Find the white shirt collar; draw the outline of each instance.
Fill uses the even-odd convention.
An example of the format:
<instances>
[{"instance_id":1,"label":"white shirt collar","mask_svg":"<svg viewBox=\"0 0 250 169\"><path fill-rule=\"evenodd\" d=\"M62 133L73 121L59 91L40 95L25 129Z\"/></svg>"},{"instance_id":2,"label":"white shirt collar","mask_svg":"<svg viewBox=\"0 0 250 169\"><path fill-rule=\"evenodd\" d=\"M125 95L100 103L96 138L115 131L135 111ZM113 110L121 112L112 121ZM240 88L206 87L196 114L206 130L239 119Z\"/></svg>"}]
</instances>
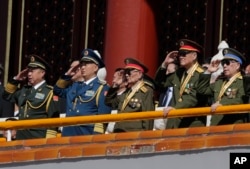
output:
<instances>
[{"instance_id":1,"label":"white shirt collar","mask_svg":"<svg viewBox=\"0 0 250 169\"><path fill-rule=\"evenodd\" d=\"M87 85L96 78L98 77L96 76L86 81L85 82L86 86Z\"/></svg>"},{"instance_id":2,"label":"white shirt collar","mask_svg":"<svg viewBox=\"0 0 250 169\"><path fill-rule=\"evenodd\" d=\"M45 81L45 80L42 81L34 86L33 85L34 89L40 88L39 87L46 82Z\"/></svg>"}]
</instances>

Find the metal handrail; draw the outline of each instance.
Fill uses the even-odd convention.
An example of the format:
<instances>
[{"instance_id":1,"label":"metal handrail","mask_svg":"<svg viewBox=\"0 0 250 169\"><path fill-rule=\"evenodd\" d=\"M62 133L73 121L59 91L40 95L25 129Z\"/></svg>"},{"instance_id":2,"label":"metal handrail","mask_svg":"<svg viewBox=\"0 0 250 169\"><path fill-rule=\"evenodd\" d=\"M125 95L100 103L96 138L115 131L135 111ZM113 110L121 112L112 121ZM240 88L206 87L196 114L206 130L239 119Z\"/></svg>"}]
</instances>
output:
<instances>
[{"instance_id":1,"label":"metal handrail","mask_svg":"<svg viewBox=\"0 0 250 169\"><path fill-rule=\"evenodd\" d=\"M123 121L129 121L147 119L154 119L163 118L163 110L155 110L157 111L137 112L132 113L110 114L101 115L85 116L81 116L61 118L36 119L28 120L22 120L12 121L0 122L0 129L6 130L9 129L23 129L28 128L51 127L56 127L63 126L91 124L96 123L103 123ZM168 115L168 118L183 117L202 116L211 115L211 107L201 107L199 108L195 108L175 109L171 110ZM218 107L213 114L228 114L243 113L250 112L250 104L239 104L241 105L222 106Z\"/></svg>"}]
</instances>

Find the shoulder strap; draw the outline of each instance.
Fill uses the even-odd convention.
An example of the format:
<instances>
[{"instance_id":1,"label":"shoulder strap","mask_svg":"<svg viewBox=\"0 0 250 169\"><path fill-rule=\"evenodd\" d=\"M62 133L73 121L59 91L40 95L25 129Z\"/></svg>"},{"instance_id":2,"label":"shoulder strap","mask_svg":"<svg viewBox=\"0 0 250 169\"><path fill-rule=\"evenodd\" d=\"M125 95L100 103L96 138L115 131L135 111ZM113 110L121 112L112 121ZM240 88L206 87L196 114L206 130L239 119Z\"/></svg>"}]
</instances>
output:
<instances>
[{"instance_id":1,"label":"shoulder strap","mask_svg":"<svg viewBox=\"0 0 250 169\"><path fill-rule=\"evenodd\" d=\"M48 114L48 111L49 105L53 96L53 90L51 90L48 95L49 95L46 105L46 111Z\"/></svg>"},{"instance_id":2,"label":"shoulder strap","mask_svg":"<svg viewBox=\"0 0 250 169\"><path fill-rule=\"evenodd\" d=\"M100 95L101 92L104 86L105 85L100 85L97 91L96 98L96 104L98 108L98 102Z\"/></svg>"}]
</instances>

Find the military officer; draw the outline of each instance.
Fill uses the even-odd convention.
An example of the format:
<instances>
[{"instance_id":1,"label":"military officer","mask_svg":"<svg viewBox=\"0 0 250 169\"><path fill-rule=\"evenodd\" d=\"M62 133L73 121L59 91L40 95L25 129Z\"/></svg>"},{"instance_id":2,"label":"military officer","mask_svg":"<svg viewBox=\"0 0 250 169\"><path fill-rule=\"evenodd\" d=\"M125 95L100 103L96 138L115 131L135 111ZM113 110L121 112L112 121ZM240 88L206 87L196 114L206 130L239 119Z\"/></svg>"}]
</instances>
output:
<instances>
[{"instance_id":1,"label":"military officer","mask_svg":"<svg viewBox=\"0 0 250 169\"><path fill-rule=\"evenodd\" d=\"M173 87L173 96L168 106L164 108L164 116L167 117L169 111L173 109L190 108L196 107L205 106L207 101L206 97L202 96L203 92L204 94L208 85L209 86L210 75L204 74L204 70L200 65L198 61L201 57L202 51L202 47L197 43L193 41L186 39L181 39L179 42L179 50L170 52L166 57L164 61L160 67L157 71L155 77L155 81L160 90L163 91L168 87ZM183 118L174 118L168 119L166 128L176 128L187 127L204 126L206 123L206 117L185 117ZM173 73L166 75L166 70L169 64L173 63L178 62L180 67Z\"/></svg>"},{"instance_id":2,"label":"military officer","mask_svg":"<svg viewBox=\"0 0 250 169\"><path fill-rule=\"evenodd\" d=\"M66 98L66 117L91 115L108 114L111 112L111 107L106 106L104 102L105 95L110 87L106 83L102 81L97 77L97 73L99 69L105 66L103 62L92 49L84 49L82 53L82 57L80 61L80 65L75 65L77 66L71 68L63 75L59 79L54 87L54 93L58 95L59 97ZM88 135L91 134L104 133L105 128L104 128L103 124L99 123L94 125L90 124L74 126L64 126L62 132L62 136ZM82 76L84 80L83 82L76 82L72 83L72 79L73 73L79 66Z\"/></svg>"},{"instance_id":3,"label":"military officer","mask_svg":"<svg viewBox=\"0 0 250 169\"><path fill-rule=\"evenodd\" d=\"M111 106L118 111L118 114L123 113L128 113L150 111L155 110L154 101L154 92L152 87L144 82L143 77L144 79L144 74L148 71L147 67L138 61L132 58L126 58L125 61L126 66L125 67L125 75L128 83L127 90L118 97L117 96L117 91L119 88L119 86L115 87L111 87L106 96L105 101L107 105ZM139 120L141 121L136 121L116 122L114 128L114 132L140 131L141 130L151 130L153 127L153 120Z\"/></svg>"},{"instance_id":4,"label":"military officer","mask_svg":"<svg viewBox=\"0 0 250 169\"><path fill-rule=\"evenodd\" d=\"M47 118L59 117L59 108L58 97L54 96L53 91L53 87L48 85L45 80L45 76L48 71L50 67L48 63L42 58L36 55L30 55L30 61L27 67L16 75L14 78L9 81L5 87L5 90L3 94L3 98L7 100L15 100L19 108L19 112L18 116L20 120L36 119ZM31 129L17 130L16 137L17 140L24 139L42 138L49 137L55 137L57 132L57 128L52 128L48 129L44 128L33 128ZM24 80L28 80L28 84L23 86L22 88L18 88L19 83Z\"/></svg>"},{"instance_id":5,"label":"military officer","mask_svg":"<svg viewBox=\"0 0 250 169\"><path fill-rule=\"evenodd\" d=\"M220 62L223 68L223 75L221 76L209 87L207 92L212 95L215 102L211 106L211 111L212 113L216 111L217 107L224 105L228 105L241 104L245 103L244 97L246 98L244 89L243 84L243 79L241 71L245 62L245 57L241 53L236 50L232 48L225 48L222 52L224 57ZM243 123L248 121L248 114L244 113L242 114L212 115L211 121L211 125L219 125L239 123ZM215 70L211 64L207 71L211 73Z\"/></svg>"}]
</instances>

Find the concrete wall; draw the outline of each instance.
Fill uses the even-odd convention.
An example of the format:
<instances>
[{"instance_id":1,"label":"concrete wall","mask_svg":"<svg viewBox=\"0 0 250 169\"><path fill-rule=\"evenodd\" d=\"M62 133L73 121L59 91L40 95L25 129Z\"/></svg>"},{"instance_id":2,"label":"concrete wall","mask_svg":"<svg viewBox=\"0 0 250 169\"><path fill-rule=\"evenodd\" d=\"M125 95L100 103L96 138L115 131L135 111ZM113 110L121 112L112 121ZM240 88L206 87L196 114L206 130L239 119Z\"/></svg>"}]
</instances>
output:
<instances>
[{"instance_id":1,"label":"concrete wall","mask_svg":"<svg viewBox=\"0 0 250 169\"><path fill-rule=\"evenodd\" d=\"M230 161L230 152L246 152L250 153L250 147L243 147L239 148L231 148L215 149L200 151L175 152L156 154L150 154L130 156L121 156L105 158L101 157L85 158L58 160L49 161L31 162L20 163L0 165L0 169L16 169L14 168L23 169L79 169L116 169L161 169L165 168L174 169L180 169L184 168L189 169L224 169L229 169Z\"/></svg>"}]
</instances>

